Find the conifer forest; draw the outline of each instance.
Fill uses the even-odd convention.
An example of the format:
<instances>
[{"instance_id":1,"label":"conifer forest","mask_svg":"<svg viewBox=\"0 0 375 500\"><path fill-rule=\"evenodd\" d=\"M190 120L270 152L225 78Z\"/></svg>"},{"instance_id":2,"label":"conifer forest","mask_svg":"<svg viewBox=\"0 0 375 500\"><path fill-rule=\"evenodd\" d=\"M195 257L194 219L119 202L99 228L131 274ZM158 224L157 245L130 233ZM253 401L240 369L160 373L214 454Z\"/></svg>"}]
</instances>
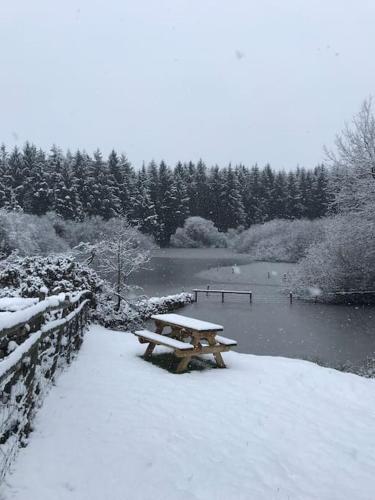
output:
<instances>
[{"instance_id":1,"label":"conifer forest","mask_svg":"<svg viewBox=\"0 0 375 500\"><path fill-rule=\"evenodd\" d=\"M165 246L169 244L170 238L189 216L198 216L211 220L219 230L224 232L231 228L247 228L254 224L262 223L275 219L319 218L326 214L330 199L328 172L323 165L311 169L299 168L287 172L273 170L269 164L263 167L239 165L209 166L202 161L180 163L170 167L163 160L158 164L153 161L136 169L124 155L113 150L106 159L98 149L91 155L81 151L65 153L54 145L48 153L27 142L22 149L17 147L9 152L3 144L0 153L0 208L14 210L21 209L26 213L42 215L52 210L63 219L81 221L86 217L99 216L106 219L124 215L131 224L137 225L142 232L153 236L158 244Z\"/></svg>"}]
</instances>

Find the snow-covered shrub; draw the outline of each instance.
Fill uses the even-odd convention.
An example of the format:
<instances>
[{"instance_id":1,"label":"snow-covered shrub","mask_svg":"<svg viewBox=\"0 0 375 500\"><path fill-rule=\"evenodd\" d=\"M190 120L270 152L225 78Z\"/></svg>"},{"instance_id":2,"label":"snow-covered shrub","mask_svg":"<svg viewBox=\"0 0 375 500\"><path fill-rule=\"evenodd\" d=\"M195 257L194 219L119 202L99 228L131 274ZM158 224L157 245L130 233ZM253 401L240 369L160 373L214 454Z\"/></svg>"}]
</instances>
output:
<instances>
[{"instance_id":1,"label":"snow-covered shrub","mask_svg":"<svg viewBox=\"0 0 375 500\"><path fill-rule=\"evenodd\" d=\"M171 245L180 248L197 248L212 247L221 248L226 247L226 238L224 234L219 232L213 222L198 216L186 218L183 228L177 228L176 232L171 238Z\"/></svg>"},{"instance_id":2,"label":"snow-covered shrub","mask_svg":"<svg viewBox=\"0 0 375 500\"><path fill-rule=\"evenodd\" d=\"M362 296L333 294L333 292L370 291L375 290L375 223L366 219L359 215L352 214L348 215L339 215L326 220L325 238L310 247L305 258L301 260L295 271L290 276L290 285L301 294L306 295L312 287L320 290L320 300L339 302L339 301L355 301L366 302L371 300L371 294Z\"/></svg>"},{"instance_id":3,"label":"snow-covered shrub","mask_svg":"<svg viewBox=\"0 0 375 500\"><path fill-rule=\"evenodd\" d=\"M128 227L132 227L133 231L136 236L139 246L150 250L154 245L150 237L140 232L137 227L131 226L124 217L117 217L106 220L99 216L95 216L87 217L81 221L65 220L58 216L53 212L46 214L45 218L49 220L55 231L66 243L70 248L74 248L78 246L82 243L95 243L102 240L107 240L114 236L120 226L126 225Z\"/></svg>"},{"instance_id":4,"label":"snow-covered shrub","mask_svg":"<svg viewBox=\"0 0 375 500\"><path fill-rule=\"evenodd\" d=\"M100 290L103 284L103 280L91 269L75 261L71 257L59 256L53 256L43 257L39 256L23 257L16 255L12 255L2 262L0 269L0 295L11 295L25 297L37 297L44 286L50 294L88 289L95 294Z\"/></svg>"},{"instance_id":5,"label":"snow-covered shrub","mask_svg":"<svg viewBox=\"0 0 375 500\"><path fill-rule=\"evenodd\" d=\"M114 308L113 298L110 293L103 292L99 294L97 308L92 314L94 320L106 327L120 329L124 331L134 329L140 326L154 314L171 312L176 309L183 307L184 305L193 301L193 296L188 293L182 293L164 297L142 298L136 299L131 302L123 300L118 310Z\"/></svg>"},{"instance_id":6,"label":"snow-covered shrub","mask_svg":"<svg viewBox=\"0 0 375 500\"><path fill-rule=\"evenodd\" d=\"M1 208L0 213L0 252L7 257L12 251L16 251L21 255L30 255L56 253L67 250L68 245L62 238L58 236L50 220L47 216L40 216L28 214L17 211L7 211Z\"/></svg>"},{"instance_id":7,"label":"snow-covered shrub","mask_svg":"<svg viewBox=\"0 0 375 500\"><path fill-rule=\"evenodd\" d=\"M231 244L235 251L242 253L248 253L256 260L295 262L304 256L311 245L322 240L324 235L324 219L319 219L311 221L306 219L294 220L289 220L277 219L266 223L254 225L230 240Z\"/></svg>"},{"instance_id":8,"label":"snow-covered shrub","mask_svg":"<svg viewBox=\"0 0 375 500\"><path fill-rule=\"evenodd\" d=\"M82 243L95 243L101 240L109 240L115 233L119 226L123 225L124 218L120 217L106 220L101 217L88 217L82 221L64 220L53 212L41 216L24 213L20 211L7 211L0 208L0 255L7 256L15 250L20 255L46 255L54 253L58 254L73 248ZM138 246L147 249L153 248L153 244L150 238L133 227L133 232L136 236Z\"/></svg>"}]
</instances>

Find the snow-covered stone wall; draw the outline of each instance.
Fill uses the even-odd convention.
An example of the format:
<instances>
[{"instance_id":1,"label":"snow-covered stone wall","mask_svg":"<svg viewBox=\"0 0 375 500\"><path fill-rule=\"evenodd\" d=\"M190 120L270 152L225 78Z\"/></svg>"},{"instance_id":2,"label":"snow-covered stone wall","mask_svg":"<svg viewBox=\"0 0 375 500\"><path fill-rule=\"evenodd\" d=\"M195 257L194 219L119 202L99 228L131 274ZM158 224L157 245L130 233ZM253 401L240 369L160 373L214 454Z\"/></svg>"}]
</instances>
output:
<instances>
[{"instance_id":1,"label":"snow-covered stone wall","mask_svg":"<svg viewBox=\"0 0 375 500\"><path fill-rule=\"evenodd\" d=\"M60 294L46 299L21 310L0 313L0 483L4 477L19 447L26 446L34 415L55 376L69 363L82 343L84 330L87 321L91 294L82 292L72 294Z\"/></svg>"}]
</instances>

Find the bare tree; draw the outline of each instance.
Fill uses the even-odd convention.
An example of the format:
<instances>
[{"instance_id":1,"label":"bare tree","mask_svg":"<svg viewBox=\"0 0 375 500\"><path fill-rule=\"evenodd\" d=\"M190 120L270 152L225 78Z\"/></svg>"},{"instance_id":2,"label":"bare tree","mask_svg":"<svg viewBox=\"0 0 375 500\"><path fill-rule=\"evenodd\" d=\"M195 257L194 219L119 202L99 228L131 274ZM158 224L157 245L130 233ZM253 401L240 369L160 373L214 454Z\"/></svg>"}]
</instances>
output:
<instances>
[{"instance_id":1,"label":"bare tree","mask_svg":"<svg viewBox=\"0 0 375 500\"><path fill-rule=\"evenodd\" d=\"M141 268L150 260L150 245L135 227L130 226L125 218L116 218L107 222L105 230L98 238L98 242L80 244L77 249L84 252L88 255L87 262L94 265L97 270L115 284L116 306L116 310L120 309L121 300L123 299L123 291L126 286L127 279L133 272Z\"/></svg>"},{"instance_id":2,"label":"bare tree","mask_svg":"<svg viewBox=\"0 0 375 500\"><path fill-rule=\"evenodd\" d=\"M340 212L369 212L373 213L375 197L375 181L373 177L375 170L375 118L372 111L372 99L368 98L363 103L360 110L354 117L351 124L347 124L340 134L336 136L335 145L337 150L333 151L325 148L326 157L332 169L332 181L335 191L335 197L334 204Z\"/></svg>"}]
</instances>

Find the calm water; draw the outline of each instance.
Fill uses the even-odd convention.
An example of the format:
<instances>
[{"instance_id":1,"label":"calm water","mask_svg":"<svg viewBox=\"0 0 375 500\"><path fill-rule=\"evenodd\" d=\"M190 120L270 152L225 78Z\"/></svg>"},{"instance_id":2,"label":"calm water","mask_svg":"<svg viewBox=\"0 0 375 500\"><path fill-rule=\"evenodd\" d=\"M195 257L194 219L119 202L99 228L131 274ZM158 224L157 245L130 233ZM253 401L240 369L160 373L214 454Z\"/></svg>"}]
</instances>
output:
<instances>
[{"instance_id":1,"label":"calm water","mask_svg":"<svg viewBox=\"0 0 375 500\"><path fill-rule=\"evenodd\" d=\"M224 328L224 334L238 341L238 351L263 355L274 355L321 360L332 367L348 361L357 364L369 356L375 356L375 309L370 307L339 306L308 303L296 301L290 306L288 298L280 292L284 289L283 274L292 266L288 264L250 263L248 257L234 254L227 250L191 250L168 249L158 251L153 258L149 270L140 272L133 276L132 283L142 286L147 295L165 295L208 285L212 288L252 290L254 298L252 306L246 296L227 296L223 305L220 296L210 296L200 295L197 303L189 305L178 312L181 314L222 324Z\"/></svg>"}]
</instances>

